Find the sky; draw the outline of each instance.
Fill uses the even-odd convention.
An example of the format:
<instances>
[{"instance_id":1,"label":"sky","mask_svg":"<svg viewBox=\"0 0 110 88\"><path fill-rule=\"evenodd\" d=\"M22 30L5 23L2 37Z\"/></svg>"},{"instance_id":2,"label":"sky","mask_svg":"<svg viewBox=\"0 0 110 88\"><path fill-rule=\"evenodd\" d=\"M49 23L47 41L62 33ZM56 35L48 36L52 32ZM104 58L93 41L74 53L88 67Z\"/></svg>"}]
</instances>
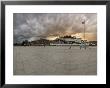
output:
<instances>
[{"instance_id":1,"label":"sky","mask_svg":"<svg viewBox=\"0 0 110 88\"><path fill-rule=\"evenodd\" d=\"M95 13L14 13L13 16L14 39L14 43L18 42L22 42L23 40L27 40L31 41L40 39L41 38L45 38L51 40L55 39L61 36L69 35L84 39L84 24L81 23L85 20L85 39L89 41L96 41L97 39L97 14Z\"/></svg>"}]
</instances>

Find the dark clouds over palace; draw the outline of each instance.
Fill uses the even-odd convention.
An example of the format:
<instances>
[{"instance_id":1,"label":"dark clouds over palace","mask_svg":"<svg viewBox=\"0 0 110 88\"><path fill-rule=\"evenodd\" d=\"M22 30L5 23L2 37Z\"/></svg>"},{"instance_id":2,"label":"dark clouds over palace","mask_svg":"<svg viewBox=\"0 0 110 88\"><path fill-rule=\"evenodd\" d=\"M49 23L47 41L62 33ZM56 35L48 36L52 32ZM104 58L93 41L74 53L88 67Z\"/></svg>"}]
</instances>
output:
<instances>
[{"instance_id":1,"label":"dark clouds over palace","mask_svg":"<svg viewBox=\"0 0 110 88\"><path fill-rule=\"evenodd\" d=\"M71 35L83 33L83 26L82 21L85 20L86 24L85 22L86 28L86 34L87 32L88 36L92 36L90 37L94 39L92 40L96 40L97 39L96 35L97 37L97 14L95 13L88 13L82 14L84 13L80 14L82 13L77 14L73 13L14 13L13 17L14 39L14 43L24 42L22 41L26 40L31 41L35 40L39 40L40 38L44 38L54 36L60 36ZM88 35L91 34L92 33L94 35Z\"/></svg>"}]
</instances>

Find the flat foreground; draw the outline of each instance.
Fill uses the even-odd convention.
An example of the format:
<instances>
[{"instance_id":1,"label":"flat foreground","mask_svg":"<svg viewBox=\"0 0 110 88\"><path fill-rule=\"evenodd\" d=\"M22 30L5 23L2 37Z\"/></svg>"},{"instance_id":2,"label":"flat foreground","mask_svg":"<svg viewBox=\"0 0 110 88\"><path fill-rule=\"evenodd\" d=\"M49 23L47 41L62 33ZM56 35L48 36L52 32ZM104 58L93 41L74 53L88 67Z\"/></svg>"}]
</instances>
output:
<instances>
[{"instance_id":1,"label":"flat foreground","mask_svg":"<svg viewBox=\"0 0 110 88\"><path fill-rule=\"evenodd\" d=\"M82 49L80 50L79 46L72 46L70 50L69 47L70 46L45 46L47 47L39 46L14 46L14 61L13 65L14 69L14 75L96 75L97 73L97 48L95 47L89 47L85 50L86 49Z\"/></svg>"}]
</instances>

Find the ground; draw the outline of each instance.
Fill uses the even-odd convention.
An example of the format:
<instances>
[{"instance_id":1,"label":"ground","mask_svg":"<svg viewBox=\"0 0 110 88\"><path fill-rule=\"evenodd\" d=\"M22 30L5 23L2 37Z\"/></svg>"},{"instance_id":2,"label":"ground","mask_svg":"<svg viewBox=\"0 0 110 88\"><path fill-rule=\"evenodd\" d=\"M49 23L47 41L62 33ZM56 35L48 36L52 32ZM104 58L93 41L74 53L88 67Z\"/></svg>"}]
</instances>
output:
<instances>
[{"instance_id":1,"label":"ground","mask_svg":"<svg viewBox=\"0 0 110 88\"><path fill-rule=\"evenodd\" d=\"M39 46L14 46L14 61L13 65L14 71L14 75L96 75L97 73L97 48L95 47L90 47L90 46L85 50L86 49L82 49L80 50L79 46L72 46L70 50L69 47L70 46L45 46L47 47Z\"/></svg>"}]
</instances>

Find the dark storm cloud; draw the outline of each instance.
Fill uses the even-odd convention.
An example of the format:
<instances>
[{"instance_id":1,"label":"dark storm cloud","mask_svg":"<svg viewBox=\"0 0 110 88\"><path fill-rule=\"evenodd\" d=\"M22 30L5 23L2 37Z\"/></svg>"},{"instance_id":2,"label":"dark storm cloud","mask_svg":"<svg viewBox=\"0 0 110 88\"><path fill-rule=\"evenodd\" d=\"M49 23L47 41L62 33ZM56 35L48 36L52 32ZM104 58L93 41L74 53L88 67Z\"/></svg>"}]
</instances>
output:
<instances>
[{"instance_id":1,"label":"dark storm cloud","mask_svg":"<svg viewBox=\"0 0 110 88\"><path fill-rule=\"evenodd\" d=\"M97 25L97 15L95 13L90 14L86 13L88 14L78 14L70 13L72 14L68 13L67 14L65 13L53 13L55 14L49 13L14 13L13 17L15 18L13 19L14 25L14 42L18 42L22 41L26 39L31 40L39 39L41 37L47 37L51 35L51 36L55 36L71 34L82 33L83 31L83 26L82 22L84 18L86 21L86 32L89 33L96 33Z\"/></svg>"}]
</instances>

